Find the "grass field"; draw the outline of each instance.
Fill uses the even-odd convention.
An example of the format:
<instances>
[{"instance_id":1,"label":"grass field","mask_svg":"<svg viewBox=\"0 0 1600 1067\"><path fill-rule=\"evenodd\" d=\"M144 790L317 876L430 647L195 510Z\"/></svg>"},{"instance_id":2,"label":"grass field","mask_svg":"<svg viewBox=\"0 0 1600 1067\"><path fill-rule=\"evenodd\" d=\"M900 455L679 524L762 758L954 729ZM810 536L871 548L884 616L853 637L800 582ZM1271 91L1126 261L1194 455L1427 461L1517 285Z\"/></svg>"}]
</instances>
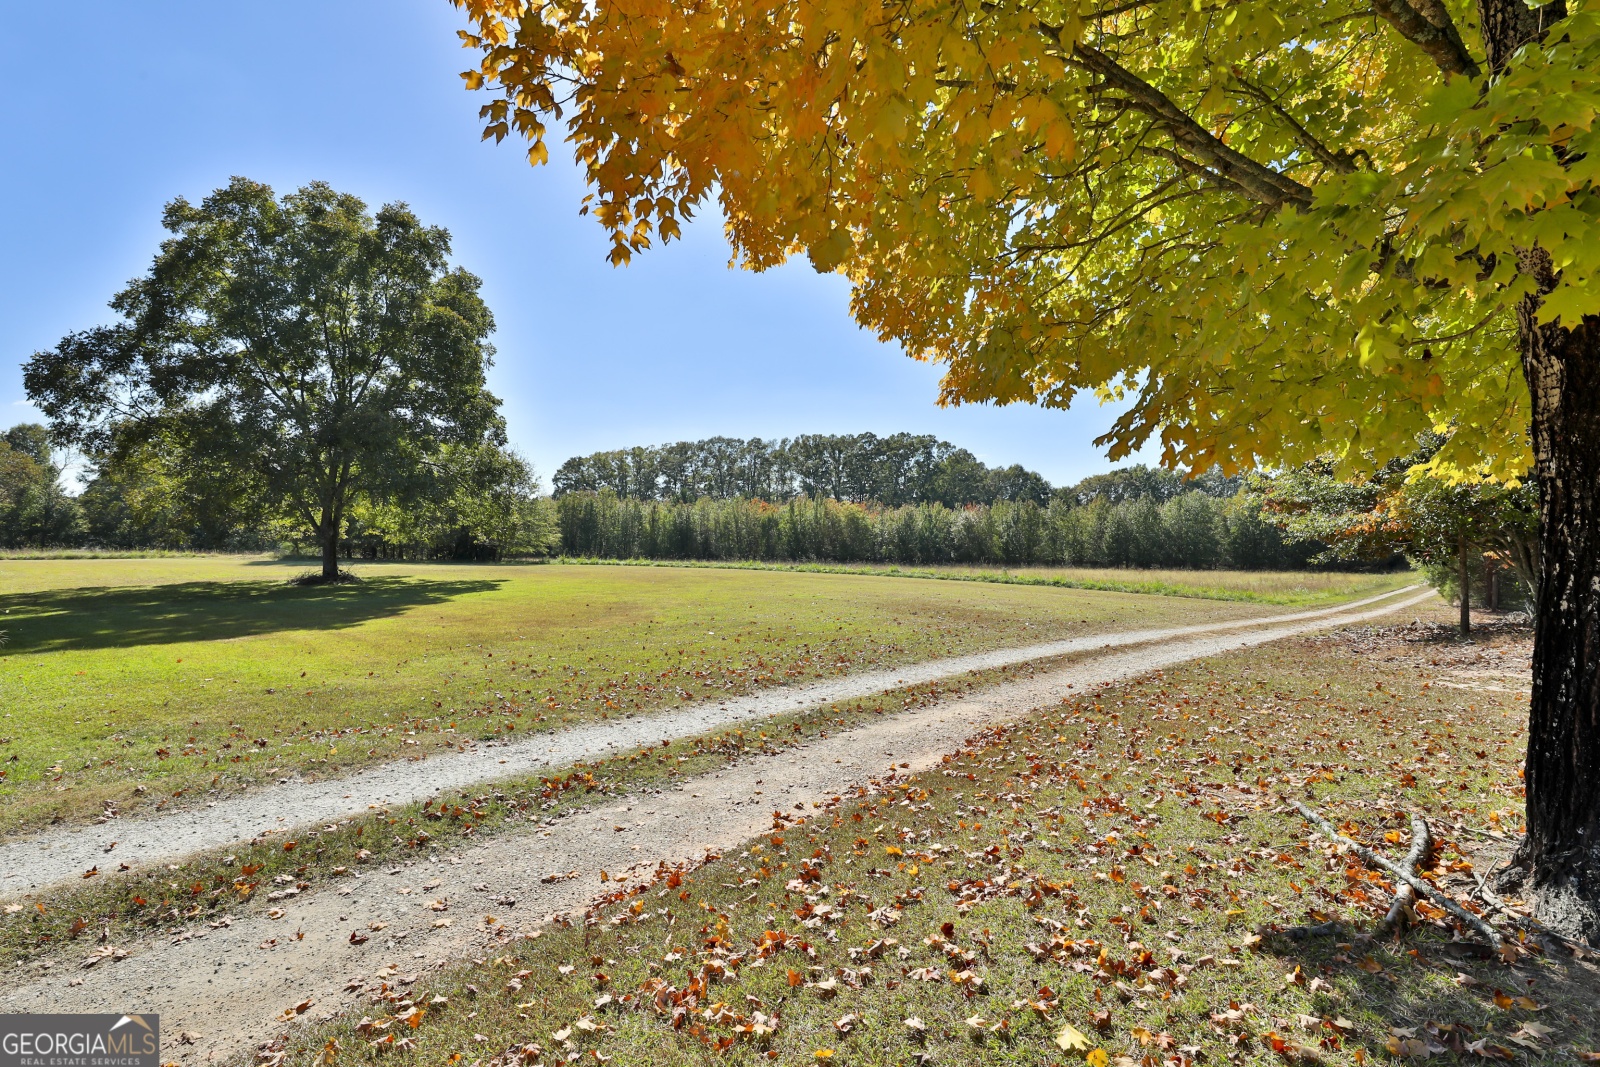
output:
<instances>
[{"instance_id":1,"label":"grass field","mask_svg":"<svg viewBox=\"0 0 1600 1067\"><path fill-rule=\"evenodd\" d=\"M268 894L250 892L240 897L232 888L242 868L253 871L247 880L261 886L288 875L307 888L338 881L339 873L370 863L402 862L414 855L414 842L383 831L391 825L427 825L430 802L414 802L341 820L336 829L317 832L313 852L286 852L275 838L241 842L185 857L182 861L60 885L32 899L49 902L42 910L25 907L0 913L0 964L53 966L81 951L83 933L91 929L116 942L185 928L196 929L225 915L240 917L272 907ZM771 717L756 730L732 728L678 738L651 749L648 759L631 752L496 782L492 793L478 794L465 812L440 820L454 830L471 825L474 841L527 830L529 817L552 821L624 794L662 788L723 769L753 755L776 754L913 706L926 707L1071 661L1071 655L1012 668L992 669ZM197 899L174 894L171 879L174 870L183 872L185 890L195 882L224 888ZM173 909L190 913L177 921Z\"/></svg>"},{"instance_id":2,"label":"grass field","mask_svg":"<svg viewBox=\"0 0 1600 1067\"><path fill-rule=\"evenodd\" d=\"M1443 912L1420 907L1421 925L1399 942L1364 936L1388 905L1393 886L1311 836L1283 800L1303 798L1358 838L1397 857L1408 847L1406 812L1425 813L1438 841L1428 877L1459 897L1506 852L1518 825L1526 634L1459 643L1441 626L1292 640L1086 695L983 737L931 774L882 778L695 870L663 871L536 940L513 940L477 963L375 993L368 1014L292 1033L282 1063L387 1062L403 1047L408 1062L551 1063L578 1057L626 1065L672 1062L857 1064L966 1063L1166 1065L1396 1062L1398 1058L1570 1063L1600 1043L1596 977L1568 956L1525 947L1511 967L1451 935ZM1333 920L1344 924L1336 937L1290 940L1282 929Z\"/></svg>"},{"instance_id":3,"label":"grass field","mask_svg":"<svg viewBox=\"0 0 1600 1067\"><path fill-rule=\"evenodd\" d=\"M1117 628L1245 617L1265 610L1247 603L1031 586L738 569L493 565L367 564L359 586L298 588L285 582L305 565L241 557L0 561L0 758L0 833L15 833L59 820L92 820L108 805L126 815L146 805L183 803L293 772L316 776L513 732L653 709L846 671Z\"/></svg>"},{"instance_id":4,"label":"grass field","mask_svg":"<svg viewBox=\"0 0 1600 1067\"><path fill-rule=\"evenodd\" d=\"M1329 604L1383 592L1417 580L1410 571L1373 573L1283 571L1217 571L1086 568L1034 566L1013 568L973 565L795 564L755 562L718 562L635 560L630 561L558 559L555 564L769 570L904 577L1095 590L1291 606Z\"/></svg>"}]
</instances>

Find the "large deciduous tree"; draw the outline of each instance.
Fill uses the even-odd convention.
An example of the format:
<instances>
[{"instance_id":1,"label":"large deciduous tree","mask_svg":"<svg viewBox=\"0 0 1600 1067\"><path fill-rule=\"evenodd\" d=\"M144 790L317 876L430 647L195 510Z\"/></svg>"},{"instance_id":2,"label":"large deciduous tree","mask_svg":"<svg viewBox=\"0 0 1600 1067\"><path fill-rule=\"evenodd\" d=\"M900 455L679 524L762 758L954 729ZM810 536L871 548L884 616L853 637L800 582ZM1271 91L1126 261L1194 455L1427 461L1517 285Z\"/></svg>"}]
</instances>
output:
<instances>
[{"instance_id":1,"label":"large deciduous tree","mask_svg":"<svg viewBox=\"0 0 1600 1067\"><path fill-rule=\"evenodd\" d=\"M24 370L28 396L49 415L55 434L96 454L153 440L184 449L190 467L218 467L234 475L237 495L254 495L265 509L284 509L317 538L324 581L338 578L338 543L354 499L399 500L428 482L429 463L448 444L504 441L496 400L485 388L493 320L479 293L480 279L449 264L449 234L422 223L405 205L391 204L371 215L360 200L316 182L280 199L265 185L237 177L196 206L181 198L166 206L162 224L171 232L146 275L133 281L110 302L123 321L67 336L56 348L36 354Z\"/></svg>"},{"instance_id":2,"label":"large deciduous tree","mask_svg":"<svg viewBox=\"0 0 1600 1067\"><path fill-rule=\"evenodd\" d=\"M1115 456L1158 436L1167 461L1198 470L1335 455L1384 462L1409 452L1421 432L1452 430L1440 463L1510 476L1537 467L1543 548L1527 773L1528 835L1519 857L1542 915L1565 930L1600 939L1600 314L1600 127L1600 19L1577 0L1310 0L586 0L456 0L473 22L464 42L482 54L466 83L500 91L483 109L486 137L527 136L533 162L546 159L546 122L562 117L595 191L585 206L612 232L614 261L678 234L681 219L716 197L738 260L759 269L798 253L852 278L857 319L921 357L946 363L945 400L1066 404L1082 389L1132 398L1106 440Z\"/></svg>"}]
</instances>

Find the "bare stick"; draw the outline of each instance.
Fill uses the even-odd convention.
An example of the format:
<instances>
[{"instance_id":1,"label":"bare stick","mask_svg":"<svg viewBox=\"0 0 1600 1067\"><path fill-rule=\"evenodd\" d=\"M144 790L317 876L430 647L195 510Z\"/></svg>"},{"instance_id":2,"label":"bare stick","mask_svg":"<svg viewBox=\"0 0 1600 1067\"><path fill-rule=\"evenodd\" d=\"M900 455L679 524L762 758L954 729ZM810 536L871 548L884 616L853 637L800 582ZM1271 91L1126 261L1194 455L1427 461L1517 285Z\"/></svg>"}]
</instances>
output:
<instances>
[{"instance_id":1,"label":"bare stick","mask_svg":"<svg viewBox=\"0 0 1600 1067\"><path fill-rule=\"evenodd\" d=\"M1340 834L1325 818L1298 801L1290 801L1291 805L1333 842L1344 844L1370 865L1383 869L1475 930L1497 953L1502 950L1503 942L1498 932L1480 917L1475 915L1429 885L1414 874L1404 870L1372 850Z\"/></svg>"},{"instance_id":2,"label":"bare stick","mask_svg":"<svg viewBox=\"0 0 1600 1067\"><path fill-rule=\"evenodd\" d=\"M1403 930L1414 919L1413 908L1417 894L1408 882L1402 881L1396 891L1394 900L1389 910L1374 932L1374 936L1382 936ZM1432 847L1431 833L1425 820L1412 814L1412 845L1401 865L1405 871L1414 874ZM1344 926L1335 920L1318 925L1291 927L1278 932L1292 940L1307 940L1321 937L1338 936L1347 932Z\"/></svg>"},{"instance_id":3,"label":"bare stick","mask_svg":"<svg viewBox=\"0 0 1600 1067\"><path fill-rule=\"evenodd\" d=\"M1411 922L1417 893L1409 881L1402 881L1397 888L1394 901L1377 930L1380 935L1401 931ZM1419 867L1432 847L1432 838L1427 822L1413 812L1411 816L1412 840L1411 847L1401 864L1402 870L1409 876L1416 876Z\"/></svg>"}]
</instances>

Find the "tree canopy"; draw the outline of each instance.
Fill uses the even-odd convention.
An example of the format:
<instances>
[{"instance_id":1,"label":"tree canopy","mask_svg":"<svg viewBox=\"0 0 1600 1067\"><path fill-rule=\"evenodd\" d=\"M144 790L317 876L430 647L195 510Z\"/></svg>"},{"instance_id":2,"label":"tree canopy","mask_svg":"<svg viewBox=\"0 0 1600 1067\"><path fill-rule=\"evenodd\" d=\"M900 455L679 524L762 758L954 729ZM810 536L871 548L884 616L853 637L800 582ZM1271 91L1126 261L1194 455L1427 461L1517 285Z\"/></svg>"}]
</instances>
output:
<instances>
[{"instance_id":1,"label":"tree canopy","mask_svg":"<svg viewBox=\"0 0 1600 1067\"><path fill-rule=\"evenodd\" d=\"M555 473L552 486L557 496L574 491L610 489L622 498L692 501L705 497L724 499L739 497L781 501L800 495L888 505L937 502L950 506L1023 500L1047 503L1052 487L1041 475L1017 465L990 468L968 451L932 435L899 433L883 436L864 434L807 434L775 441L718 437L659 446L606 451L569 458Z\"/></svg>"},{"instance_id":2,"label":"tree canopy","mask_svg":"<svg viewBox=\"0 0 1600 1067\"><path fill-rule=\"evenodd\" d=\"M1132 394L1135 402L1106 437L1116 457L1158 433L1167 459L1194 469L1367 453L1380 463L1410 451L1418 433L1455 427L1445 459L1515 474L1529 463L1527 393L1512 357L1517 303L1541 285L1517 250L1545 248L1558 272L1535 314L1570 324L1600 308L1596 111L1600 111L1600 19L1556 5L1501 13L1554 24L1515 56L1497 53L1474 8L1446 0L1317 3L1035 0L850 3L833 0L546 0L458 0L476 25L464 40L483 53L467 84L504 90L484 111L487 136L526 135L533 161L546 158L547 119L563 116L595 191L586 206L612 234L614 261L679 233L680 222L715 196L739 261L760 269L798 252L853 279L855 316L916 355L945 362L947 401L1024 400L1064 407L1080 389Z\"/></svg>"},{"instance_id":3,"label":"tree canopy","mask_svg":"<svg viewBox=\"0 0 1600 1067\"><path fill-rule=\"evenodd\" d=\"M493 318L479 295L480 279L448 262L451 241L445 229L425 225L402 203L370 213L359 199L316 182L280 199L265 185L238 177L196 206L181 198L167 205L162 222L170 234L146 275L131 282L110 304L123 321L66 336L56 348L35 354L24 372L28 394L49 416L56 436L103 457L159 441L183 456L176 469L225 479L229 507L284 512L322 545L324 578L337 577L337 548L354 500L401 501L431 487L441 450L453 445L504 444L498 401L485 389Z\"/></svg>"}]
</instances>

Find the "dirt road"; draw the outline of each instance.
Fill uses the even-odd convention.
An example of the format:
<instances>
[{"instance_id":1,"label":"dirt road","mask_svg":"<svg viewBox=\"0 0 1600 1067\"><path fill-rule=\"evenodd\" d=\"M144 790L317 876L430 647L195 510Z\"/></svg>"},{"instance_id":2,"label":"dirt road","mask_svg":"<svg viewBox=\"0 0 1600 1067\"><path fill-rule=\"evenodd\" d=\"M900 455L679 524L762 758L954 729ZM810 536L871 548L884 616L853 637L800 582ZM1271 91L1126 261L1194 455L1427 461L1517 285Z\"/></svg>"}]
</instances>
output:
<instances>
[{"instance_id":1,"label":"dirt road","mask_svg":"<svg viewBox=\"0 0 1600 1067\"><path fill-rule=\"evenodd\" d=\"M110 843L116 842L114 859L131 867L161 862L302 825L330 822L369 810L424 800L440 792L539 771L819 705L871 695L906 684L920 684L977 670L1114 647L1155 643L1203 634L1323 620L1415 591L1412 587L1335 607L1260 618L1159 629L1123 631L924 662L889 670L850 675L814 684L778 688L724 701L628 717L430 756L421 763L404 761L334 779L306 782L295 779L193 809L115 821L97 826L57 829L0 845L0 901L76 879L84 870L105 862Z\"/></svg>"},{"instance_id":2,"label":"dirt road","mask_svg":"<svg viewBox=\"0 0 1600 1067\"><path fill-rule=\"evenodd\" d=\"M346 991L348 984L418 975L416 989L426 988L426 975L482 947L498 928L512 934L532 931L549 913L578 907L601 889L597 874L700 858L707 849L728 850L770 827L771 812L819 802L895 763L925 769L982 726L1011 719L1088 689L1168 666L1335 625L1360 623L1398 612L1433 596L1423 591L1368 608L1310 615L1234 633L1171 639L1089 659L926 709L905 712L772 756L755 757L664 792L627 798L562 820L552 828L500 834L484 842L355 876L285 902L281 918L255 915L176 939L131 945L128 959L83 970L66 963L0 995L0 1011L155 1011L162 1017L165 1058L187 1064L206 1063L248 1051L277 1032L281 1011L308 998L314 1005L301 1019L319 1019L353 1006L359 993ZM575 868L578 877L544 885L541 875ZM363 944L351 944L351 933L367 934L374 923L389 924Z\"/></svg>"}]
</instances>

